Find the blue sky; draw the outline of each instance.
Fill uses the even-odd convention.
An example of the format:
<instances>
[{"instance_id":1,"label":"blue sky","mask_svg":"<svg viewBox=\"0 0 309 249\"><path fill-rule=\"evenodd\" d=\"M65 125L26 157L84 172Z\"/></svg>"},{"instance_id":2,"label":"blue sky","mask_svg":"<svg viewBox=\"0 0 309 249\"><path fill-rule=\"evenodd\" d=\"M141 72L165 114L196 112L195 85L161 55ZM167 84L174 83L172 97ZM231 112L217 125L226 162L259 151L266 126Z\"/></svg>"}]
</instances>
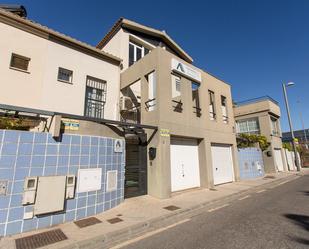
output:
<instances>
[{"instance_id":1,"label":"blue sky","mask_svg":"<svg viewBox=\"0 0 309 249\"><path fill-rule=\"evenodd\" d=\"M294 125L294 129L301 129L300 113L301 111L306 128L309 121L309 55L309 0L249 0L159 1L96 1L92 0L84 1L79 0L61 1L56 0L50 1L26 0L24 1L6 1L6 3L14 3L23 4L27 9L29 18L56 30L93 45L96 45L119 17L124 17L161 30L165 30L194 60L195 65L213 74L232 85L233 100L238 101L265 95L269 95L279 101L282 114L281 124L283 132L288 130L288 126L281 85L283 82L294 81L296 85L288 89L288 93Z\"/></svg>"}]
</instances>

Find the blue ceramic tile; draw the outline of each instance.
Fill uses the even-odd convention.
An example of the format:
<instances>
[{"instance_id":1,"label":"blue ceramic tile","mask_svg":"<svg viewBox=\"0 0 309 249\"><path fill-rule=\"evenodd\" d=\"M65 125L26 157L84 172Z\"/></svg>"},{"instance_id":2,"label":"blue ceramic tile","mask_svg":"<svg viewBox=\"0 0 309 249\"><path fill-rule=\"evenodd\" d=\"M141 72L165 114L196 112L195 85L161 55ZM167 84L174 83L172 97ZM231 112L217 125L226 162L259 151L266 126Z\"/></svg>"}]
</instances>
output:
<instances>
[{"instance_id":1,"label":"blue ceramic tile","mask_svg":"<svg viewBox=\"0 0 309 249\"><path fill-rule=\"evenodd\" d=\"M19 168L23 168L28 167L29 169L31 162L31 157L30 155L26 155L24 156L22 155L17 157L16 165L17 169Z\"/></svg>"},{"instance_id":2,"label":"blue ceramic tile","mask_svg":"<svg viewBox=\"0 0 309 249\"><path fill-rule=\"evenodd\" d=\"M20 143L19 146L18 151L18 155L28 155L32 154L32 144L22 143Z\"/></svg>"},{"instance_id":3,"label":"blue ceramic tile","mask_svg":"<svg viewBox=\"0 0 309 249\"><path fill-rule=\"evenodd\" d=\"M32 218L34 219L24 220L22 231L25 232L29 231L34 230L36 229L38 220L37 218Z\"/></svg>"},{"instance_id":4,"label":"blue ceramic tile","mask_svg":"<svg viewBox=\"0 0 309 249\"><path fill-rule=\"evenodd\" d=\"M107 138L107 146L111 147L113 144L113 140L109 138Z\"/></svg>"},{"instance_id":5,"label":"blue ceramic tile","mask_svg":"<svg viewBox=\"0 0 309 249\"><path fill-rule=\"evenodd\" d=\"M44 176L51 176L56 175L56 167L46 167L44 171Z\"/></svg>"},{"instance_id":6,"label":"blue ceramic tile","mask_svg":"<svg viewBox=\"0 0 309 249\"><path fill-rule=\"evenodd\" d=\"M107 147L107 151L106 154L108 155L112 155L113 149L112 151L112 147Z\"/></svg>"},{"instance_id":7,"label":"blue ceramic tile","mask_svg":"<svg viewBox=\"0 0 309 249\"><path fill-rule=\"evenodd\" d=\"M98 146L90 146L90 154L93 155L97 155L98 153Z\"/></svg>"},{"instance_id":8,"label":"blue ceramic tile","mask_svg":"<svg viewBox=\"0 0 309 249\"><path fill-rule=\"evenodd\" d=\"M9 213L8 221L11 222L11 221L15 221L23 219L24 211L24 207L19 207L15 208L10 208Z\"/></svg>"},{"instance_id":9,"label":"blue ceramic tile","mask_svg":"<svg viewBox=\"0 0 309 249\"><path fill-rule=\"evenodd\" d=\"M18 221L16 222L8 223L7 226L6 231L6 235L11 235L21 233L21 231L22 221Z\"/></svg>"},{"instance_id":10,"label":"blue ceramic tile","mask_svg":"<svg viewBox=\"0 0 309 249\"><path fill-rule=\"evenodd\" d=\"M35 133L34 143L41 143L45 144L47 141L47 133L42 133L36 132L38 133Z\"/></svg>"},{"instance_id":11,"label":"blue ceramic tile","mask_svg":"<svg viewBox=\"0 0 309 249\"><path fill-rule=\"evenodd\" d=\"M99 141L99 145L105 147L107 144L106 138L100 138Z\"/></svg>"},{"instance_id":12,"label":"blue ceramic tile","mask_svg":"<svg viewBox=\"0 0 309 249\"><path fill-rule=\"evenodd\" d=\"M68 166L69 164L69 156L59 156L58 159L58 166Z\"/></svg>"},{"instance_id":13,"label":"blue ceramic tile","mask_svg":"<svg viewBox=\"0 0 309 249\"><path fill-rule=\"evenodd\" d=\"M21 132L20 135L20 143L33 143L34 133L32 132L28 132L24 131L26 132Z\"/></svg>"},{"instance_id":14,"label":"blue ceramic tile","mask_svg":"<svg viewBox=\"0 0 309 249\"><path fill-rule=\"evenodd\" d=\"M110 192L106 192L105 197L105 202L107 202L111 200L111 193Z\"/></svg>"},{"instance_id":15,"label":"blue ceramic tile","mask_svg":"<svg viewBox=\"0 0 309 249\"><path fill-rule=\"evenodd\" d=\"M71 151L70 154L73 155L79 155L80 153L80 146L78 145L74 145L71 147Z\"/></svg>"},{"instance_id":16,"label":"blue ceramic tile","mask_svg":"<svg viewBox=\"0 0 309 249\"><path fill-rule=\"evenodd\" d=\"M83 198L78 198L77 203L77 208L79 208L86 207L86 203L87 199L86 197L81 197Z\"/></svg>"},{"instance_id":17,"label":"blue ceramic tile","mask_svg":"<svg viewBox=\"0 0 309 249\"><path fill-rule=\"evenodd\" d=\"M90 158L90 164L93 165L97 165L98 161L98 157L95 153L95 155L91 155Z\"/></svg>"},{"instance_id":18,"label":"blue ceramic tile","mask_svg":"<svg viewBox=\"0 0 309 249\"><path fill-rule=\"evenodd\" d=\"M71 137L73 136L64 134L63 133L61 143L64 144L70 144L71 142Z\"/></svg>"},{"instance_id":19,"label":"blue ceramic tile","mask_svg":"<svg viewBox=\"0 0 309 249\"><path fill-rule=\"evenodd\" d=\"M24 180L20 180L22 181L15 181L13 185L13 194L22 193L23 193Z\"/></svg>"},{"instance_id":20,"label":"blue ceramic tile","mask_svg":"<svg viewBox=\"0 0 309 249\"><path fill-rule=\"evenodd\" d=\"M96 206L96 212L97 214L103 212L104 211L104 207L103 203Z\"/></svg>"},{"instance_id":21,"label":"blue ceramic tile","mask_svg":"<svg viewBox=\"0 0 309 249\"><path fill-rule=\"evenodd\" d=\"M110 209L111 207L111 202L110 201L106 202L105 200L104 205L104 209L105 211Z\"/></svg>"},{"instance_id":22,"label":"blue ceramic tile","mask_svg":"<svg viewBox=\"0 0 309 249\"><path fill-rule=\"evenodd\" d=\"M68 171L68 167L57 167L57 175L67 175Z\"/></svg>"},{"instance_id":23,"label":"blue ceramic tile","mask_svg":"<svg viewBox=\"0 0 309 249\"><path fill-rule=\"evenodd\" d=\"M9 207L10 197L11 196L0 196L0 209L5 209Z\"/></svg>"},{"instance_id":24,"label":"blue ceramic tile","mask_svg":"<svg viewBox=\"0 0 309 249\"><path fill-rule=\"evenodd\" d=\"M99 164L103 165L106 164L106 156L102 156L102 155L103 154L99 155Z\"/></svg>"},{"instance_id":25,"label":"blue ceramic tile","mask_svg":"<svg viewBox=\"0 0 309 249\"><path fill-rule=\"evenodd\" d=\"M99 141L98 137L91 137L91 145L93 146L97 146L99 142Z\"/></svg>"},{"instance_id":26,"label":"blue ceramic tile","mask_svg":"<svg viewBox=\"0 0 309 249\"><path fill-rule=\"evenodd\" d=\"M2 155L0 158L0 168L13 168L15 164L16 156L6 156Z\"/></svg>"},{"instance_id":27,"label":"blue ceramic tile","mask_svg":"<svg viewBox=\"0 0 309 249\"><path fill-rule=\"evenodd\" d=\"M87 209L87 216L91 216L95 214L95 207L93 206L89 207Z\"/></svg>"},{"instance_id":28,"label":"blue ceramic tile","mask_svg":"<svg viewBox=\"0 0 309 249\"><path fill-rule=\"evenodd\" d=\"M81 149L81 154L84 155L89 155L90 149L90 147L88 146L82 146Z\"/></svg>"},{"instance_id":29,"label":"blue ceramic tile","mask_svg":"<svg viewBox=\"0 0 309 249\"><path fill-rule=\"evenodd\" d=\"M4 234L5 230L5 224L0 224L0 237L6 235Z\"/></svg>"},{"instance_id":30,"label":"blue ceramic tile","mask_svg":"<svg viewBox=\"0 0 309 249\"><path fill-rule=\"evenodd\" d=\"M82 145L85 146L89 146L90 144L90 137L86 136L82 136Z\"/></svg>"},{"instance_id":31,"label":"blue ceramic tile","mask_svg":"<svg viewBox=\"0 0 309 249\"><path fill-rule=\"evenodd\" d=\"M79 164L79 156L71 156L70 159L70 165L73 165L78 166Z\"/></svg>"},{"instance_id":32,"label":"blue ceramic tile","mask_svg":"<svg viewBox=\"0 0 309 249\"><path fill-rule=\"evenodd\" d=\"M43 168L31 168L30 172L30 176L42 176L43 174Z\"/></svg>"},{"instance_id":33,"label":"blue ceramic tile","mask_svg":"<svg viewBox=\"0 0 309 249\"><path fill-rule=\"evenodd\" d=\"M116 200L112 200L111 203L111 208L115 207L116 205Z\"/></svg>"},{"instance_id":34,"label":"blue ceramic tile","mask_svg":"<svg viewBox=\"0 0 309 249\"><path fill-rule=\"evenodd\" d=\"M69 155L70 151L70 147L71 146L67 145L60 144L59 147L59 155Z\"/></svg>"},{"instance_id":35,"label":"blue ceramic tile","mask_svg":"<svg viewBox=\"0 0 309 249\"><path fill-rule=\"evenodd\" d=\"M18 168L18 170L17 168L15 172L15 176L14 180L18 181L19 180L24 180L29 174L29 168Z\"/></svg>"},{"instance_id":36,"label":"blue ceramic tile","mask_svg":"<svg viewBox=\"0 0 309 249\"><path fill-rule=\"evenodd\" d=\"M97 197L97 203L103 203L103 199L104 195L102 194L98 194Z\"/></svg>"},{"instance_id":37,"label":"blue ceramic tile","mask_svg":"<svg viewBox=\"0 0 309 249\"><path fill-rule=\"evenodd\" d=\"M66 210L71 210L76 209L76 199L69 199L71 200L67 200L66 203Z\"/></svg>"},{"instance_id":38,"label":"blue ceramic tile","mask_svg":"<svg viewBox=\"0 0 309 249\"><path fill-rule=\"evenodd\" d=\"M31 167L42 167L44 166L45 156L33 156L32 159Z\"/></svg>"},{"instance_id":39,"label":"blue ceramic tile","mask_svg":"<svg viewBox=\"0 0 309 249\"><path fill-rule=\"evenodd\" d=\"M17 143L4 143L2 147L2 155L16 155L17 153Z\"/></svg>"},{"instance_id":40,"label":"blue ceramic tile","mask_svg":"<svg viewBox=\"0 0 309 249\"><path fill-rule=\"evenodd\" d=\"M12 180L14 175L14 172L12 168L8 169L4 169L0 168L0 173L1 179L8 180Z\"/></svg>"},{"instance_id":41,"label":"blue ceramic tile","mask_svg":"<svg viewBox=\"0 0 309 249\"><path fill-rule=\"evenodd\" d=\"M86 197L87 195L87 193L85 192L81 193L77 193L78 197Z\"/></svg>"},{"instance_id":42,"label":"blue ceramic tile","mask_svg":"<svg viewBox=\"0 0 309 249\"><path fill-rule=\"evenodd\" d=\"M46 145L44 144L34 144L33 147L33 155L45 155L46 147Z\"/></svg>"},{"instance_id":43,"label":"blue ceramic tile","mask_svg":"<svg viewBox=\"0 0 309 249\"><path fill-rule=\"evenodd\" d=\"M99 147L99 155L104 156L105 156L107 151L107 147Z\"/></svg>"},{"instance_id":44,"label":"blue ceramic tile","mask_svg":"<svg viewBox=\"0 0 309 249\"><path fill-rule=\"evenodd\" d=\"M34 210L34 206L30 205L26 205L28 206L25 206L25 212L32 212Z\"/></svg>"},{"instance_id":45,"label":"blue ceramic tile","mask_svg":"<svg viewBox=\"0 0 309 249\"><path fill-rule=\"evenodd\" d=\"M65 217L65 221L67 222L75 220L75 211L68 211L70 212L66 212Z\"/></svg>"},{"instance_id":46,"label":"blue ceramic tile","mask_svg":"<svg viewBox=\"0 0 309 249\"><path fill-rule=\"evenodd\" d=\"M8 210L9 209L3 209L5 210L1 210L0 213L0 223L5 223L7 218Z\"/></svg>"},{"instance_id":47,"label":"blue ceramic tile","mask_svg":"<svg viewBox=\"0 0 309 249\"><path fill-rule=\"evenodd\" d=\"M55 214L57 215L53 215L52 218L52 225L55 225L63 223L64 219L64 214Z\"/></svg>"},{"instance_id":48,"label":"blue ceramic tile","mask_svg":"<svg viewBox=\"0 0 309 249\"><path fill-rule=\"evenodd\" d=\"M20 131L19 133L19 131L5 130L4 137L4 142L17 143L18 141Z\"/></svg>"},{"instance_id":49,"label":"blue ceramic tile","mask_svg":"<svg viewBox=\"0 0 309 249\"><path fill-rule=\"evenodd\" d=\"M49 227L51 223L51 216L44 216L46 217L42 217L38 218L38 228L40 228Z\"/></svg>"},{"instance_id":50,"label":"blue ceramic tile","mask_svg":"<svg viewBox=\"0 0 309 249\"><path fill-rule=\"evenodd\" d=\"M72 174L77 175L78 169L78 167L76 166L69 166L69 174Z\"/></svg>"},{"instance_id":51,"label":"blue ceramic tile","mask_svg":"<svg viewBox=\"0 0 309 249\"><path fill-rule=\"evenodd\" d=\"M80 165L84 165L84 166L89 164L89 156L81 156L80 159Z\"/></svg>"},{"instance_id":52,"label":"blue ceramic tile","mask_svg":"<svg viewBox=\"0 0 309 249\"><path fill-rule=\"evenodd\" d=\"M57 164L57 156L46 156L45 166L48 167L52 166L56 166Z\"/></svg>"},{"instance_id":53,"label":"blue ceramic tile","mask_svg":"<svg viewBox=\"0 0 309 249\"><path fill-rule=\"evenodd\" d=\"M93 196L88 196L87 206L90 206L95 205L96 195L91 195Z\"/></svg>"},{"instance_id":54,"label":"blue ceramic tile","mask_svg":"<svg viewBox=\"0 0 309 249\"><path fill-rule=\"evenodd\" d=\"M47 142L50 144L58 144L59 142L53 138L51 134L48 134Z\"/></svg>"},{"instance_id":55,"label":"blue ceramic tile","mask_svg":"<svg viewBox=\"0 0 309 249\"><path fill-rule=\"evenodd\" d=\"M72 135L71 144L78 145L79 145L81 141L81 137L80 136Z\"/></svg>"},{"instance_id":56,"label":"blue ceramic tile","mask_svg":"<svg viewBox=\"0 0 309 249\"><path fill-rule=\"evenodd\" d=\"M3 137L4 131L5 130L0 130L0 140L1 142Z\"/></svg>"},{"instance_id":57,"label":"blue ceramic tile","mask_svg":"<svg viewBox=\"0 0 309 249\"><path fill-rule=\"evenodd\" d=\"M86 217L86 208L81 208L83 209L77 209L76 216L76 218L77 220L82 219Z\"/></svg>"},{"instance_id":58,"label":"blue ceramic tile","mask_svg":"<svg viewBox=\"0 0 309 249\"><path fill-rule=\"evenodd\" d=\"M12 195L11 198L10 207L15 207L22 206L22 194L18 194L16 195Z\"/></svg>"},{"instance_id":59,"label":"blue ceramic tile","mask_svg":"<svg viewBox=\"0 0 309 249\"><path fill-rule=\"evenodd\" d=\"M57 155L58 153L58 146L55 144L48 144L47 147L46 154L49 155Z\"/></svg>"}]
</instances>

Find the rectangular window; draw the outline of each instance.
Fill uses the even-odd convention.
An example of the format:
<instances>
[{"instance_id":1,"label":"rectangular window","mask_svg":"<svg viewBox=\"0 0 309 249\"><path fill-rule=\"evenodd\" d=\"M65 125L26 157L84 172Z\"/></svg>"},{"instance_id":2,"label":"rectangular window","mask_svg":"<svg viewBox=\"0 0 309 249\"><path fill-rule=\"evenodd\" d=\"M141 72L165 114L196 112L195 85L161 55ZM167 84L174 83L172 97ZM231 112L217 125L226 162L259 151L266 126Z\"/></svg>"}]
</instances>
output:
<instances>
[{"instance_id":1,"label":"rectangular window","mask_svg":"<svg viewBox=\"0 0 309 249\"><path fill-rule=\"evenodd\" d=\"M19 55L13 53L11 57L10 66L12 68L18 69L24 71L28 71L29 61L30 63L30 58L29 58Z\"/></svg>"},{"instance_id":2,"label":"rectangular window","mask_svg":"<svg viewBox=\"0 0 309 249\"><path fill-rule=\"evenodd\" d=\"M193 110L197 117L200 117L201 115L201 111L199 97L199 90L200 84L195 82L191 82L192 93L193 109Z\"/></svg>"},{"instance_id":3,"label":"rectangular window","mask_svg":"<svg viewBox=\"0 0 309 249\"><path fill-rule=\"evenodd\" d=\"M130 41L129 44L129 66L133 65L134 63L143 57L147 54L149 53L149 49L148 49L143 46L132 41Z\"/></svg>"},{"instance_id":4,"label":"rectangular window","mask_svg":"<svg viewBox=\"0 0 309 249\"><path fill-rule=\"evenodd\" d=\"M221 95L221 105L222 115L222 119L224 123L228 123L228 119L227 106L227 101L226 97Z\"/></svg>"},{"instance_id":5,"label":"rectangular window","mask_svg":"<svg viewBox=\"0 0 309 249\"><path fill-rule=\"evenodd\" d=\"M85 113L84 111L85 116L89 117L98 118L104 118L104 107L106 100L106 81L89 76L87 76L86 83L85 105Z\"/></svg>"},{"instance_id":6,"label":"rectangular window","mask_svg":"<svg viewBox=\"0 0 309 249\"><path fill-rule=\"evenodd\" d=\"M177 76L172 74L172 97L173 99L178 97L181 96L181 77Z\"/></svg>"},{"instance_id":7,"label":"rectangular window","mask_svg":"<svg viewBox=\"0 0 309 249\"><path fill-rule=\"evenodd\" d=\"M259 123L258 118L251 118L253 119L240 120L236 122L236 125L237 133L257 134L261 133L260 132Z\"/></svg>"},{"instance_id":8,"label":"rectangular window","mask_svg":"<svg viewBox=\"0 0 309 249\"><path fill-rule=\"evenodd\" d=\"M215 102L215 99L214 92L209 90L208 92L209 98L209 114L210 120L215 120L216 118Z\"/></svg>"},{"instance_id":9,"label":"rectangular window","mask_svg":"<svg viewBox=\"0 0 309 249\"><path fill-rule=\"evenodd\" d=\"M273 117L271 117L271 123L272 131L272 135L277 136L281 135L280 134L278 122L278 119L277 119Z\"/></svg>"},{"instance_id":10,"label":"rectangular window","mask_svg":"<svg viewBox=\"0 0 309 249\"><path fill-rule=\"evenodd\" d=\"M154 71L145 76L148 83L148 99L145 104L148 111L152 111L155 109L156 101L156 76L155 71Z\"/></svg>"},{"instance_id":11,"label":"rectangular window","mask_svg":"<svg viewBox=\"0 0 309 249\"><path fill-rule=\"evenodd\" d=\"M73 71L63 68L59 67L58 72L58 79L59 81L63 81L68 83L72 83L73 75Z\"/></svg>"}]
</instances>

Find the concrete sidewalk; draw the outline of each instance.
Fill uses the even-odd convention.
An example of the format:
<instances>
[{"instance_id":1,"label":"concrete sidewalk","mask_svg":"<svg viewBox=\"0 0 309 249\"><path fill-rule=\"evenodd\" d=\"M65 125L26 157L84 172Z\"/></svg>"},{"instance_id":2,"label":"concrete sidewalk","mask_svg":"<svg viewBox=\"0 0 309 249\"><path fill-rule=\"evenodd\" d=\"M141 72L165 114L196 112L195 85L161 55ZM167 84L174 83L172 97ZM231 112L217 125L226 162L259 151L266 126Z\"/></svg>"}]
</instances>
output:
<instances>
[{"instance_id":1,"label":"concrete sidewalk","mask_svg":"<svg viewBox=\"0 0 309 249\"><path fill-rule=\"evenodd\" d=\"M103 222L83 228L79 228L75 223L71 222L55 226L47 229L43 229L9 237L1 238L0 245L0 249L11 249L15 248L15 239L24 237L55 229L61 229L68 239L45 247L44 248L62 249L77 248L109 248L115 245L143 234L175 223L186 218L196 215L202 212L207 208L211 208L240 197L252 192L273 187L285 182L298 178L300 174L308 174L309 170L305 170L299 174L295 172L279 173L263 178L226 184L218 186L213 190L205 189L196 189L174 194L171 198L163 200L158 199L148 196L144 196L127 199L120 205L110 210L96 216L94 216ZM112 224L106 220L117 218L119 222ZM164 208L172 205L173 212Z\"/></svg>"}]
</instances>

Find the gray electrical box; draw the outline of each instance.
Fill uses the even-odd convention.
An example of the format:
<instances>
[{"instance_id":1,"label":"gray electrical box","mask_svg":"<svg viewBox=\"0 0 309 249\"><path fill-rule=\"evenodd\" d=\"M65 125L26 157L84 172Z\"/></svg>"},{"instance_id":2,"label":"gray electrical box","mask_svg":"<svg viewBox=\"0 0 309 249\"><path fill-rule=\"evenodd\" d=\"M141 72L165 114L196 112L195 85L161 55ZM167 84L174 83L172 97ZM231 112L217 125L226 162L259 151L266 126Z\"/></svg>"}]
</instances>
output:
<instances>
[{"instance_id":1,"label":"gray electrical box","mask_svg":"<svg viewBox=\"0 0 309 249\"><path fill-rule=\"evenodd\" d=\"M47 176L45 177L39 177L38 182L36 198L34 209L34 215L38 215L56 212L63 211L64 209L64 204L66 192L66 176Z\"/></svg>"}]
</instances>

